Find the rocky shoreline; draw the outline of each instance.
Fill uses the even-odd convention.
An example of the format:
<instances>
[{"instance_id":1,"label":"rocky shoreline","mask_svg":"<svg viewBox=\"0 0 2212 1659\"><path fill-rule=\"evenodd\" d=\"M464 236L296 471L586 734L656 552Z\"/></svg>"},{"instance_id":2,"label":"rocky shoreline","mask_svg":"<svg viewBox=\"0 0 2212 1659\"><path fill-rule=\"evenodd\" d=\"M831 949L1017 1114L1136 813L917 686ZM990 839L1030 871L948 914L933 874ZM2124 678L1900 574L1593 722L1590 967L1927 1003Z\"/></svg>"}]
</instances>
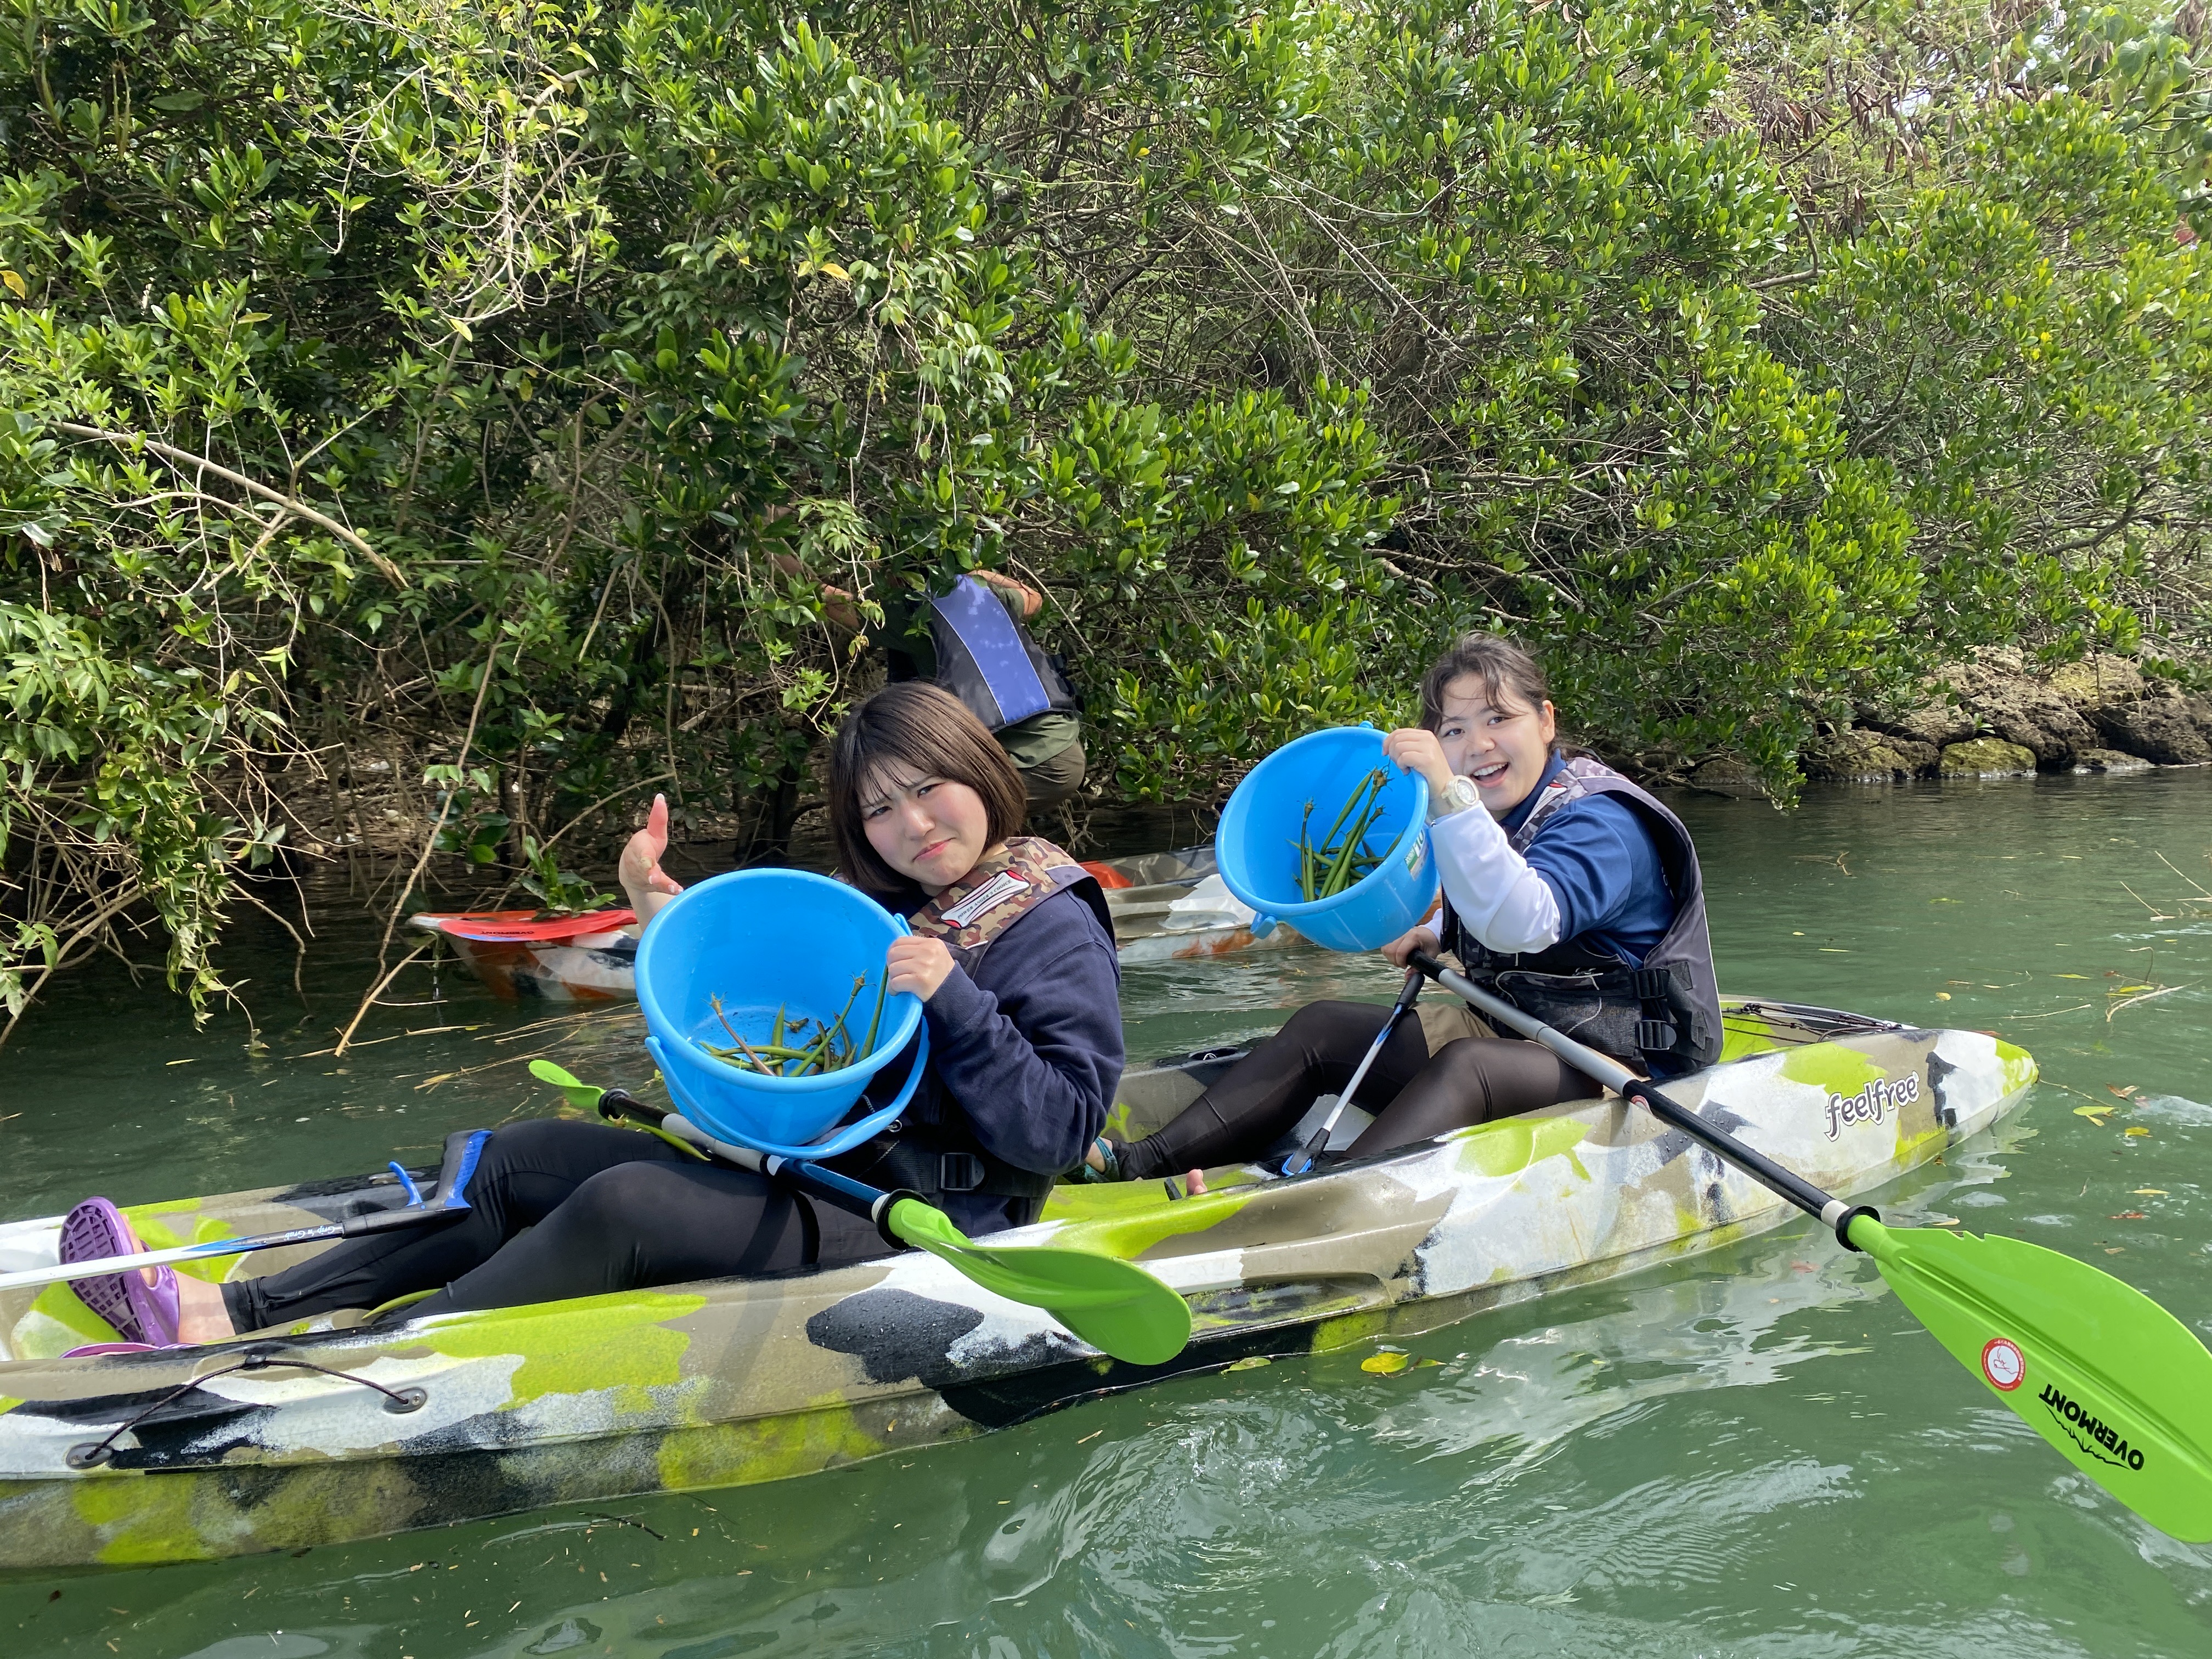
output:
<instances>
[{"instance_id":1,"label":"rocky shoreline","mask_svg":"<svg viewBox=\"0 0 2212 1659\"><path fill-rule=\"evenodd\" d=\"M1923 778L1995 778L2052 773L2119 772L2212 763L2212 697L2186 695L2144 674L2128 659L2103 654L2040 672L2031 669L2017 650L1986 650L1955 670L1921 702L1903 709L1858 708L1852 724L1835 729L1800 757L1807 778L1820 781L1887 782ZM1709 760L1689 775L1691 784L1740 792L1756 780L1742 762Z\"/></svg>"}]
</instances>

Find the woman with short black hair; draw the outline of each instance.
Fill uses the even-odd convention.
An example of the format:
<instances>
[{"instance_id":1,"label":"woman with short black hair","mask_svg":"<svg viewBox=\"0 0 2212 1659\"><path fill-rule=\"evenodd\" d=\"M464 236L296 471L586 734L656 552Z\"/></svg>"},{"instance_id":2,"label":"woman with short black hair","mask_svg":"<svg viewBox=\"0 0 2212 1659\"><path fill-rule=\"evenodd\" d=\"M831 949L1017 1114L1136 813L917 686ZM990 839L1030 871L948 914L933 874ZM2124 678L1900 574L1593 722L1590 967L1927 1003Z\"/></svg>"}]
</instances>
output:
<instances>
[{"instance_id":1,"label":"woman with short black hair","mask_svg":"<svg viewBox=\"0 0 2212 1659\"><path fill-rule=\"evenodd\" d=\"M953 696L920 682L886 686L852 712L836 738L830 764L830 810L845 877L907 916L913 932L888 948L887 988L922 999L929 1039L927 1072L897 1127L828 1163L872 1184L921 1192L973 1237L1033 1220L1056 1175L1075 1164L1102 1127L1123 1068L1118 966L1103 892L1077 862L1051 843L1024 835L1022 780L987 728ZM213 1341L343 1308L373 1309L413 1296L415 1316L559 1300L647 1286L857 1261L887 1252L873 1226L759 1175L699 1161L652 1134L558 1118L514 1124L492 1134L465 1188L469 1209L447 1225L347 1240L283 1273L216 1285L170 1273L158 1285L109 1274L77 1288L130 1342ZM658 867L665 843L665 806L659 803L624 854L621 872L635 907L647 923L678 889ZM113 1206L96 1198L71 1212L74 1261L138 1249ZM906 1068L895 1060L877 1078L877 1091L901 1086Z\"/></svg>"}]
</instances>

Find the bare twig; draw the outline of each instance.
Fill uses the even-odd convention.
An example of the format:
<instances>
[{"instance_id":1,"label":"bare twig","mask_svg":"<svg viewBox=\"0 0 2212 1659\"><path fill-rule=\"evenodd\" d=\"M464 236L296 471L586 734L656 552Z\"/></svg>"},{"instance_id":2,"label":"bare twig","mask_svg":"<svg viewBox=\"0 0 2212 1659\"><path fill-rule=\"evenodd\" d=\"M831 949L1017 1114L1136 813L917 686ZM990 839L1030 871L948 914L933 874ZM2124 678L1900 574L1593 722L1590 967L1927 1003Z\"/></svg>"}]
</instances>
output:
<instances>
[{"instance_id":1,"label":"bare twig","mask_svg":"<svg viewBox=\"0 0 2212 1659\"><path fill-rule=\"evenodd\" d=\"M56 428L75 436L103 441L128 448L143 447L173 463L208 471L325 529L357 550L397 586L409 586L398 567L374 549L356 532L315 508L253 479L208 459L140 434L127 434L58 421Z\"/></svg>"},{"instance_id":2,"label":"bare twig","mask_svg":"<svg viewBox=\"0 0 2212 1659\"><path fill-rule=\"evenodd\" d=\"M2192 983L2159 988L2129 997L2112 1005L2107 1011L2106 1018L2108 1024L2118 1012L2129 1006L2162 997L2191 987Z\"/></svg>"},{"instance_id":3,"label":"bare twig","mask_svg":"<svg viewBox=\"0 0 2212 1659\"><path fill-rule=\"evenodd\" d=\"M329 1052L334 1056L342 1056L349 1050L353 1033L381 993L404 969L431 947L427 942L411 951L377 981L342 1033L336 1047Z\"/></svg>"},{"instance_id":4,"label":"bare twig","mask_svg":"<svg viewBox=\"0 0 2212 1659\"><path fill-rule=\"evenodd\" d=\"M452 808L453 792L448 790L413 867L397 895L380 944L379 967L383 966L402 911L435 848L436 842ZM465 769L490 686L495 678L497 656L501 640L497 617L489 623L493 644L486 659L484 672L455 763L456 769ZM342 1055L353 1032L369 1007L399 970L422 954L427 945L410 952L405 960L380 978L344 1030L336 1052Z\"/></svg>"}]
</instances>

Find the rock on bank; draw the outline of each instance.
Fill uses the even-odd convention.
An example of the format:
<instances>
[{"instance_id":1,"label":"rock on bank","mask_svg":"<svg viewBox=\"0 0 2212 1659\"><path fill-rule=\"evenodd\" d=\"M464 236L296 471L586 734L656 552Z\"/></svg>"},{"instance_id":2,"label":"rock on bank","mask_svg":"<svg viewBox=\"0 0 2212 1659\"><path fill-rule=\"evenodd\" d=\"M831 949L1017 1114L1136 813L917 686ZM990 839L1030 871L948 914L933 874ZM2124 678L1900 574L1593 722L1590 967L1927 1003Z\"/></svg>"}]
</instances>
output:
<instances>
[{"instance_id":1,"label":"rock on bank","mask_svg":"<svg viewBox=\"0 0 2212 1659\"><path fill-rule=\"evenodd\" d=\"M2044 672L2031 672L2016 650L1984 651L1917 705L1901 708L1861 708L1855 724L1835 732L1802 757L1808 777L1826 781L1881 781L1928 776L1985 777L2063 771L2119 771L2212 762L2212 698L2184 695L2144 676L2126 659L2104 654Z\"/></svg>"}]
</instances>

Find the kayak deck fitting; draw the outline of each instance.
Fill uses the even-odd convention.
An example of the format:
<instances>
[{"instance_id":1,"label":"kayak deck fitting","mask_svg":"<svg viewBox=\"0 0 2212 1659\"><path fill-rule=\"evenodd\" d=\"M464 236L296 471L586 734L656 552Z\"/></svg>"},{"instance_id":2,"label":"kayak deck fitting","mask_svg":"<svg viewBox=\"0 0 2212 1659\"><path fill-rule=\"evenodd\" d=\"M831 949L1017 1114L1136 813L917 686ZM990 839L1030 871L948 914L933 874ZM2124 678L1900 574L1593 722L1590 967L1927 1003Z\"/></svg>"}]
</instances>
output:
<instances>
[{"instance_id":1,"label":"kayak deck fitting","mask_svg":"<svg viewBox=\"0 0 2212 1659\"><path fill-rule=\"evenodd\" d=\"M200 1348L63 1360L62 1349L108 1335L64 1285L0 1294L0 1565L39 1567L202 1559L325 1543L556 1504L777 1480L974 1435L1110 1390L1260 1356L1285 1356L1427 1331L1492 1309L1722 1247L1795 1218L1782 1201L1639 1109L1613 1097L1567 1103L1285 1181L1263 1162L1211 1171L1206 1195L1172 1200L1161 1182L1057 1188L1038 1224L994 1240L1083 1248L1139 1261L1191 1303L1192 1343L1164 1366L1109 1362L1033 1310L996 1298L923 1254L750 1280L719 1280L367 1328L349 1312ZM1730 1000L1723 1061L1668 1086L1675 1099L1836 1194L1867 1193L1991 1126L2021 1102L2037 1072L2026 1051L1978 1032L1911 1029L1826 1010ZM404 1203L406 1193L389 1174L125 1209L149 1247L266 1232ZM1133 1135L1169 1121L1234 1058L1211 1053L1130 1072L1110 1127ZM58 1217L0 1225L0 1271L53 1261ZM312 1244L212 1261L208 1273L268 1273L313 1253Z\"/></svg>"}]
</instances>

